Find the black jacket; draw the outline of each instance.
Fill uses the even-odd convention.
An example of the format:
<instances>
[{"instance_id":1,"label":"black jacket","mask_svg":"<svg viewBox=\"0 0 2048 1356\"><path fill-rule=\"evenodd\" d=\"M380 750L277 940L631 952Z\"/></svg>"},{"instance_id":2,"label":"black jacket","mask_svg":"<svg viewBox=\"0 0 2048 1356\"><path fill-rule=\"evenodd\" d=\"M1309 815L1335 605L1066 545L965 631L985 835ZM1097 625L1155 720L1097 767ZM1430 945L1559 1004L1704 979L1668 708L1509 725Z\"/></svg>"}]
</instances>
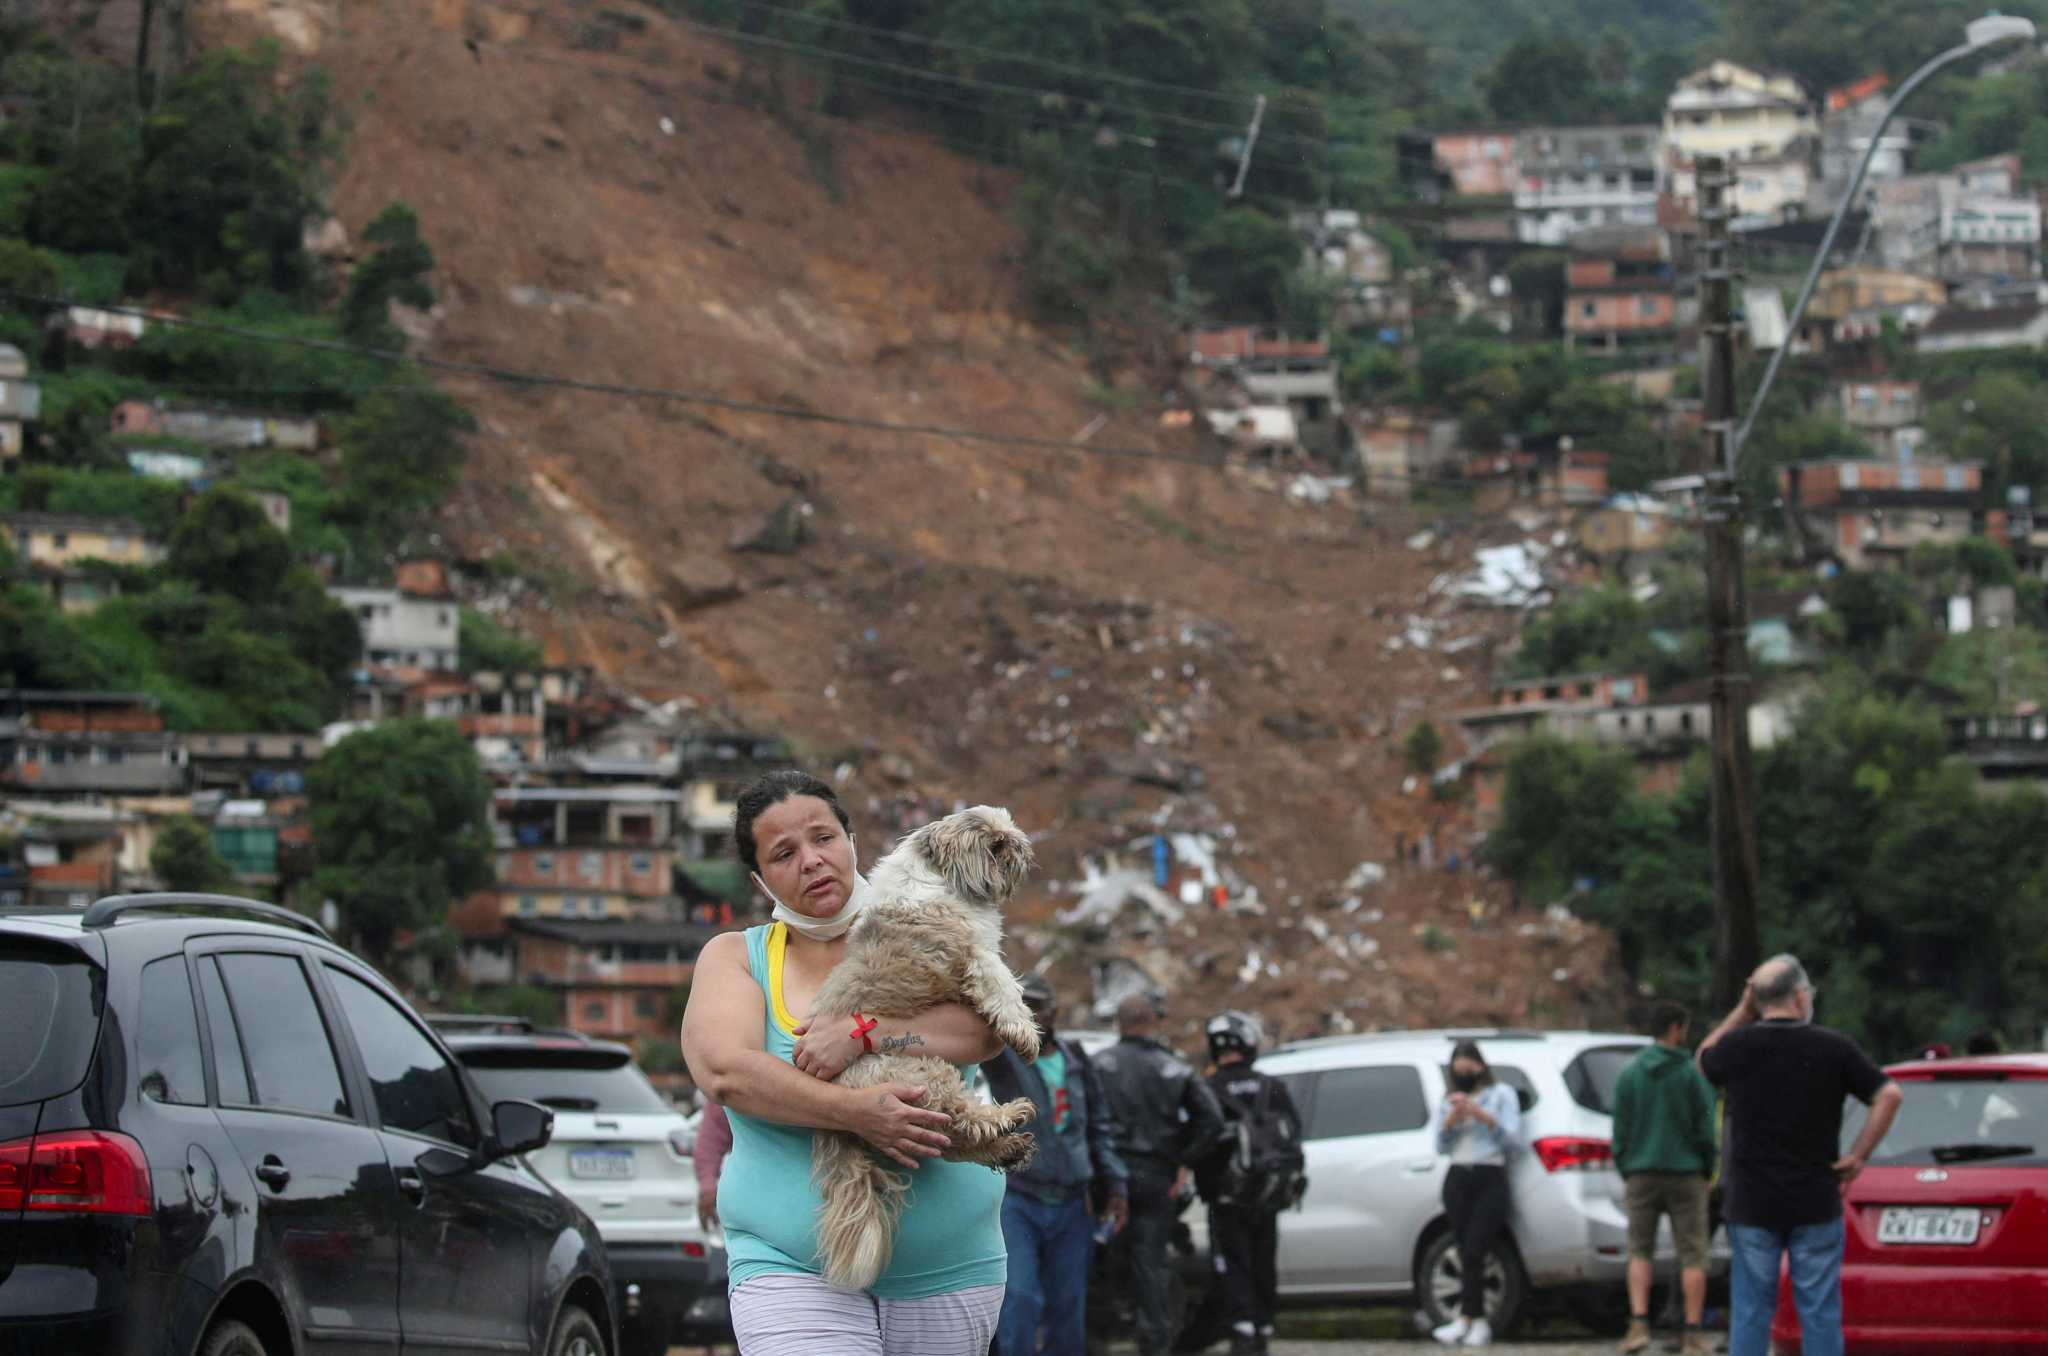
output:
<instances>
[{"instance_id":1,"label":"black jacket","mask_svg":"<svg viewBox=\"0 0 2048 1356\"><path fill-rule=\"evenodd\" d=\"M1055 1038L1066 1059L1070 1128L1063 1133L1052 1129L1052 1108L1047 1086L1036 1064L1028 1064L1008 1047L981 1067L993 1100L1002 1104L1023 1096L1033 1102L1034 1116L1023 1128L1034 1136L1037 1150L1029 1165L1006 1176L1008 1188L1048 1203L1059 1203L1086 1194L1093 1184L1104 1197L1126 1196L1128 1172L1117 1150L1118 1127L1090 1058L1073 1041Z\"/></svg>"},{"instance_id":2,"label":"black jacket","mask_svg":"<svg viewBox=\"0 0 2048 1356\"><path fill-rule=\"evenodd\" d=\"M1203 1163L1220 1146L1228 1133L1218 1101L1191 1065L1168 1048L1148 1038L1126 1037L1094 1057L1095 1069L1108 1102L1124 1134L1120 1146L1132 1177L1170 1177L1177 1168Z\"/></svg>"},{"instance_id":3,"label":"black jacket","mask_svg":"<svg viewBox=\"0 0 2048 1356\"><path fill-rule=\"evenodd\" d=\"M1221 1106L1228 1131L1224 1143L1195 1169L1198 1189L1205 1199L1215 1204L1223 1194L1224 1173L1230 1153L1235 1149L1236 1122L1245 1118L1255 1109L1264 1093L1269 1111L1291 1122L1291 1138L1296 1147L1302 1143L1302 1126L1299 1113L1284 1082L1257 1071L1251 1063L1234 1063L1218 1066L1207 1077L1207 1085Z\"/></svg>"}]
</instances>

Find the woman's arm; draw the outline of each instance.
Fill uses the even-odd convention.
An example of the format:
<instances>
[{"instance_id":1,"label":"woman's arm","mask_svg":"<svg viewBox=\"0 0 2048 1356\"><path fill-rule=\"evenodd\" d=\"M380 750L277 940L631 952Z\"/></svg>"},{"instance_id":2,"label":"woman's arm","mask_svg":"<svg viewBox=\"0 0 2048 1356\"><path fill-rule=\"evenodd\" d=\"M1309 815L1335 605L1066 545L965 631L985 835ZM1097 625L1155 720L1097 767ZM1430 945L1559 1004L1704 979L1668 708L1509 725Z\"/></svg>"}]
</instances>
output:
<instances>
[{"instance_id":1,"label":"woman's arm","mask_svg":"<svg viewBox=\"0 0 2048 1356\"><path fill-rule=\"evenodd\" d=\"M744 934L730 933L714 938L699 956L682 1025L681 1044L694 1081L712 1100L729 1109L779 1124L853 1132L899 1163L911 1167L942 1152L951 1143L944 1132L951 1118L911 1104L924 1097L926 1089L906 1084L860 1090L842 1089L804 1074L764 1051L761 1035L766 1016L765 1000L747 967Z\"/></svg>"},{"instance_id":2,"label":"woman's arm","mask_svg":"<svg viewBox=\"0 0 2048 1356\"><path fill-rule=\"evenodd\" d=\"M988 1023L973 1007L958 1002L938 1005L910 1018L858 1018L859 1029L876 1053L933 1057L955 1064L978 1064L994 1057L1003 1047ZM799 1027L795 1067L820 1079L833 1080L855 1059L868 1051L856 1031L856 1018L822 1015Z\"/></svg>"}]
</instances>

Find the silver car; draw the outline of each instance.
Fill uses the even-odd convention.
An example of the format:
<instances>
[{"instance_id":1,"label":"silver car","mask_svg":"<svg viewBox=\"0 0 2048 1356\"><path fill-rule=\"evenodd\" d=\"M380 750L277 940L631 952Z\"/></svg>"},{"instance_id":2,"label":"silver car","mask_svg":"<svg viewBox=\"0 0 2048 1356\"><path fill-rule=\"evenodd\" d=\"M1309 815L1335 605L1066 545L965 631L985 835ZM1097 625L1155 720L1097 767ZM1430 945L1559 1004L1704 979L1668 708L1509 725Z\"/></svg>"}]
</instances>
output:
<instances>
[{"instance_id":1,"label":"silver car","mask_svg":"<svg viewBox=\"0 0 2048 1356\"><path fill-rule=\"evenodd\" d=\"M1432 1113L1446 1092L1448 1060L1455 1040L1476 1039L1498 1078L1520 1094L1526 1151L1510 1163L1511 1215L1508 1235L1487 1262L1487 1315L1496 1332L1510 1328L1533 1290L1565 1289L1596 1306L1611 1304L1624 1283L1627 1256L1623 1185L1611 1157L1611 1097L1621 1069L1649 1042L1642 1036L1608 1033L1441 1030L1326 1038L1285 1046L1258 1060L1259 1069L1284 1081L1304 1119L1308 1188L1302 1204L1279 1218L1279 1290L1285 1298L1325 1300L1415 1297L1431 1327L1451 1319L1460 1293L1461 1271L1439 1198L1448 1163L1436 1153ZM1669 1272L1676 1258L1667 1220L1659 1235L1660 1272Z\"/></svg>"}]
</instances>

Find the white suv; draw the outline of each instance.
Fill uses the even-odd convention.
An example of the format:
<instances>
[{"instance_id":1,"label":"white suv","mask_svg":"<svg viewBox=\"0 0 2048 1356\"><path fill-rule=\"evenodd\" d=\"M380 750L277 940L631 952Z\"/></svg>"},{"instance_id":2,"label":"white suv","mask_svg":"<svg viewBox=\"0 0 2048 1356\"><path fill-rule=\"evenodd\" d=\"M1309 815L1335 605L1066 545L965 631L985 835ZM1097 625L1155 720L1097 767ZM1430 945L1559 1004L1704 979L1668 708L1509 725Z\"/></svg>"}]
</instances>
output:
<instances>
[{"instance_id":1,"label":"white suv","mask_svg":"<svg viewBox=\"0 0 2048 1356\"><path fill-rule=\"evenodd\" d=\"M624 1044L586 1038L573 1032L538 1030L518 1019L429 1018L485 1094L502 1100L508 1087L554 1111L554 1136L546 1147L528 1156L529 1165L592 1219L605 1243L617 1291L623 1356L659 1356L675 1342L725 1340L723 1249L707 1238L697 1219L693 1124L647 1081Z\"/></svg>"},{"instance_id":2,"label":"white suv","mask_svg":"<svg viewBox=\"0 0 2048 1356\"><path fill-rule=\"evenodd\" d=\"M1316 1039L1282 1047L1259 1059L1257 1068L1284 1081L1305 1121L1308 1190L1301 1206L1280 1216L1278 1268L1280 1294L1302 1300L1415 1296L1431 1326L1450 1320L1460 1292L1460 1267L1439 1198L1447 1162L1436 1153L1432 1113L1446 1091L1447 1065L1454 1041L1475 1039L1501 1081L1517 1089L1523 1108L1525 1151L1509 1166L1512 1203L1509 1233L1487 1262L1487 1315L1496 1332L1513 1325L1532 1289L1568 1289L1574 1298L1610 1301L1624 1281L1627 1256L1623 1185L1611 1159L1611 1097L1621 1069L1649 1042L1642 1036L1602 1033L1441 1030ZM1668 1271L1675 1258L1667 1221L1659 1238L1660 1271Z\"/></svg>"}]
</instances>

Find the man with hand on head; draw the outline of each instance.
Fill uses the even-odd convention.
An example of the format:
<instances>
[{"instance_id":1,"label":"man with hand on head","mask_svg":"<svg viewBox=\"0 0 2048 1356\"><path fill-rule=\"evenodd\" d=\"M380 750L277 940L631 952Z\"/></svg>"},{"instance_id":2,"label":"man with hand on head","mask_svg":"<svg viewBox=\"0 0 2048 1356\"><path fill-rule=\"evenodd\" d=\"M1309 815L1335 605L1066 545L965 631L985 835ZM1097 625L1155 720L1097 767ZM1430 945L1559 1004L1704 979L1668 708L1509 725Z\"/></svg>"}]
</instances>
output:
<instances>
[{"instance_id":1,"label":"man with hand on head","mask_svg":"<svg viewBox=\"0 0 2048 1356\"><path fill-rule=\"evenodd\" d=\"M1767 1356L1782 1259L1786 1258L1806 1356L1842 1356L1841 1279L1844 1239L1841 1198L1887 1133L1902 1101L1902 1092L1849 1037L1813 1023L1817 992L1797 958L1784 953L1761 964L1751 977L1739 1004L1702 1043L1696 1059L1703 1074L1726 1093L1725 1213L1732 1251L1730 1356ZM1843 1105L1853 1095L1872 1109L1848 1154L1839 1151Z\"/></svg>"}]
</instances>

